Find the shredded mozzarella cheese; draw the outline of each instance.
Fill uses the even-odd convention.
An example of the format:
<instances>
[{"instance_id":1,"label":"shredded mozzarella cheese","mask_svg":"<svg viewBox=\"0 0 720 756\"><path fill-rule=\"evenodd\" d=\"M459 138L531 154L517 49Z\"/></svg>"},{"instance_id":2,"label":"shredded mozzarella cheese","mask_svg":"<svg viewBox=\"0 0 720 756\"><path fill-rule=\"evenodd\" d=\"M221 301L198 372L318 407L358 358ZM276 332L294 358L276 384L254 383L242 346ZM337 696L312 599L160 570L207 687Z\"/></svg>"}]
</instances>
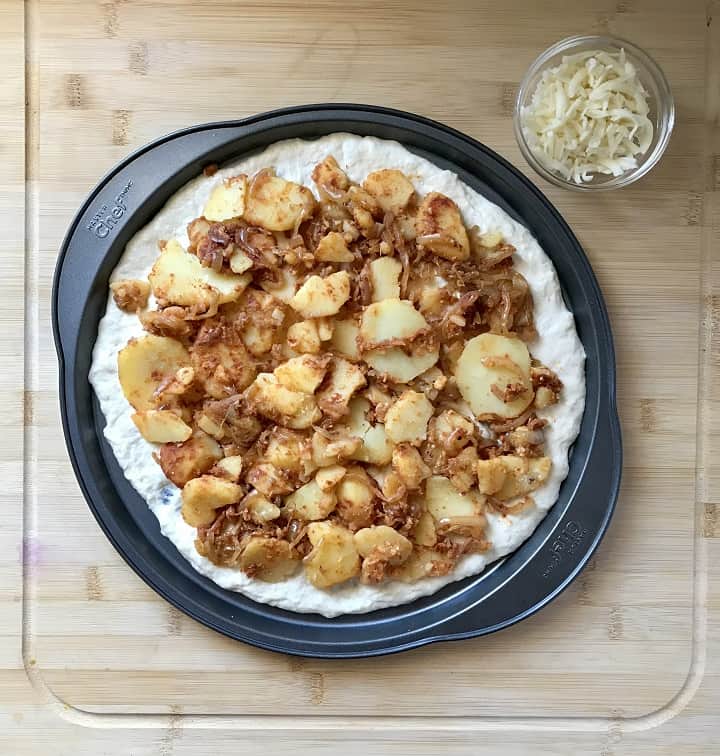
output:
<instances>
[{"instance_id":1,"label":"shredded mozzarella cheese","mask_svg":"<svg viewBox=\"0 0 720 756\"><path fill-rule=\"evenodd\" d=\"M648 94L640 81L635 68L626 58L624 50L615 53L588 51L564 57L560 65L544 71L528 106L521 111L523 133L531 151L544 167L578 184L592 180L592 173L618 175L637 166L636 156L644 154L651 146L654 126L648 116Z\"/></svg>"}]
</instances>

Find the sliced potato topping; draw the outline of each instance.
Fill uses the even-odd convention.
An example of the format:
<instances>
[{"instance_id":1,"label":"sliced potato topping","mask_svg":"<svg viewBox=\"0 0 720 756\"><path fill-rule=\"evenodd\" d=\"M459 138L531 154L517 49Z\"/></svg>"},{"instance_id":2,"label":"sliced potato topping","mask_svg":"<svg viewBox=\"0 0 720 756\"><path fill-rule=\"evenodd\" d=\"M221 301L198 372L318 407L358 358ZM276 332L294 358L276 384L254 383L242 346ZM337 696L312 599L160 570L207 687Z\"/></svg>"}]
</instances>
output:
<instances>
[{"instance_id":1,"label":"sliced potato topping","mask_svg":"<svg viewBox=\"0 0 720 756\"><path fill-rule=\"evenodd\" d=\"M315 275L310 277L300 288L290 301L290 306L305 318L320 318L337 314L350 296L350 279L348 273L344 271L338 271L325 278Z\"/></svg>"},{"instance_id":2,"label":"sliced potato topping","mask_svg":"<svg viewBox=\"0 0 720 756\"><path fill-rule=\"evenodd\" d=\"M252 278L248 274L240 275L217 272L202 265L196 256L186 252L178 242L173 240L168 242L158 258L148 278L154 295L157 299L167 303L206 310L214 306L239 299Z\"/></svg>"},{"instance_id":3,"label":"sliced potato topping","mask_svg":"<svg viewBox=\"0 0 720 756\"><path fill-rule=\"evenodd\" d=\"M408 343L420 334L428 331L428 324L424 317L415 309L411 302L399 299L387 299L369 305L363 312L359 335L363 349L368 350L382 346L390 346L400 343Z\"/></svg>"},{"instance_id":4,"label":"sliced potato topping","mask_svg":"<svg viewBox=\"0 0 720 756\"><path fill-rule=\"evenodd\" d=\"M543 454L544 426L553 418L536 414L562 400L562 378L532 358L525 343L536 336L528 284L514 267L514 248L495 231L466 230L460 209L451 198L435 191L420 197L408 176L391 167L371 172L359 184L329 155L312 171L315 192L266 168L251 177L240 175L209 183L203 215L188 222L188 250L176 240L163 241L147 280L120 280L110 286L118 307L136 315L148 335L130 341L118 354L118 377L139 436L159 446L155 457L164 474L181 492L183 519L197 530L196 550L216 565L243 570L254 580L282 582L301 570L309 584L324 590L351 580L372 586L386 580L413 581L451 573L465 554L485 551L490 545L486 518L515 513L533 505L532 493L548 480L552 460Z\"/></svg>"}]
</instances>

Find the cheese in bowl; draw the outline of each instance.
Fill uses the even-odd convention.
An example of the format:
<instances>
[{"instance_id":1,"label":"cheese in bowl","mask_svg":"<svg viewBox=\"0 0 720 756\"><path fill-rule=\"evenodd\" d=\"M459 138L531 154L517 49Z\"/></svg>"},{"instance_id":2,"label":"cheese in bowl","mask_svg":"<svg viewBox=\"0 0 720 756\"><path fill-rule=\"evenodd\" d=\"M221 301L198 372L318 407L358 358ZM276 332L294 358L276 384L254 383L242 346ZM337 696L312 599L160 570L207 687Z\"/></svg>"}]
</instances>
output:
<instances>
[{"instance_id":1,"label":"cheese in bowl","mask_svg":"<svg viewBox=\"0 0 720 756\"><path fill-rule=\"evenodd\" d=\"M517 548L530 535L556 499L584 407L584 354L551 264L529 232L456 177L393 142L338 133L312 142L287 141L183 187L130 243L112 276L107 312L100 325L90 377L107 422L105 434L124 473L158 517L162 531L197 570L224 587L290 610L335 615L401 604L484 569L487 564Z\"/></svg>"}]
</instances>

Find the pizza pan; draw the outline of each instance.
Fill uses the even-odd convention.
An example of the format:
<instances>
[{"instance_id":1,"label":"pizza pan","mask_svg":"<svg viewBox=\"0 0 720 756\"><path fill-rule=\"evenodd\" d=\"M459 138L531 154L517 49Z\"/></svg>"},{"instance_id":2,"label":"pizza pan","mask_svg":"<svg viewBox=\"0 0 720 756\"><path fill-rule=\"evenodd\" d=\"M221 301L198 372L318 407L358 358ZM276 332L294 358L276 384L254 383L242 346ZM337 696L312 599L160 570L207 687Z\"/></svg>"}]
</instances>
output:
<instances>
[{"instance_id":1,"label":"pizza pan","mask_svg":"<svg viewBox=\"0 0 720 756\"><path fill-rule=\"evenodd\" d=\"M556 209L524 175L484 145L441 124L414 115L378 107L340 104L297 107L274 111L241 120L196 126L168 135L134 152L102 179L79 210L61 247L54 281L52 320L60 368L60 400L66 444L80 487L99 525L128 564L157 592L187 615L226 635L263 648L309 657L362 657L400 651L435 641L480 636L511 625L545 606L576 577L600 541L614 509L621 473L621 440L615 400L615 360L610 325L600 289L581 246ZM108 278L129 239L157 213L168 198L209 164L238 159L286 138L312 139L334 132L347 132L394 140L455 174L529 228L555 265L568 307L574 313L578 334L585 347L587 400L578 437L571 452L570 470L556 503L532 535L517 551L490 566L484 573L448 585L435 594L398 607L328 619L316 614L298 614L261 604L224 589L198 574L161 533L154 515L124 477L103 435L104 421L88 380L92 348L106 303Z\"/></svg>"}]
</instances>

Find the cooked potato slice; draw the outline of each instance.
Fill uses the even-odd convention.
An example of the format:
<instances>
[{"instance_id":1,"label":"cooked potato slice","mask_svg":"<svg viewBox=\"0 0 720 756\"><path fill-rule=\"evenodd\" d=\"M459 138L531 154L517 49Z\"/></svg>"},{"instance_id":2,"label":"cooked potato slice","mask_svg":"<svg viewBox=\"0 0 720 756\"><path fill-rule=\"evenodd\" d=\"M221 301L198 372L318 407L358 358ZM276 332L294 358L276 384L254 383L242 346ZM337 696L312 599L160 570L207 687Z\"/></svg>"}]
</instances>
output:
<instances>
[{"instance_id":1,"label":"cooked potato slice","mask_svg":"<svg viewBox=\"0 0 720 756\"><path fill-rule=\"evenodd\" d=\"M252 491L242 500L241 504L250 512L252 518L256 523L261 524L272 521L280 517L281 513L280 508L270 501L264 494L259 491Z\"/></svg>"},{"instance_id":2,"label":"cooked potato slice","mask_svg":"<svg viewBox=\"0 0 720 756\"><path fill-rule=\"evenodd\" d=\"M275 297L287 305L291 301L295 294L297 286L297 280L293 271L287 268L282 268L278 273L279 279L275 281L271 279L267 279L260 282L261 288Z\"/></svg>"},{"instance_id":3,"label":"cooked potato slice","mask_svg":"<svg viewBox=\"0 0 720 756\"><path fill-rule=\"evenodd\" d=\"M309 443L301 433L280 427L272 429L263 457L277 468L298 471L305 468L305 459L309 450Z\"/></svg>"},{"instance_id":4,"label":"cooked potato slice","mask_svg":"<svg viewBox=\"0 0 720 756\"><path fill-rule=\"evenodd\" d=\"M168 479L181 489L190 480L206 472L223 457L223 450L214 439L199 429L187 441L180 443L167 443L162 446L158 455L161 468Z\"/></svg>"},{"instance_id":5,"label":"cooked potato slice","mask_svg":"<svg viewBox=\"0 0 720 756\"><path fill-rule=\"evenodd\" d=\"M253 536L249 540L242 553L240 561L240 568L250 576L265 582L279 582L287 579L295 572L300 563L298 557L286 540L257 536Z\"/></svg>"},{"instance_id":6,"label":"cooked potato slice","mask_svg":"<svg viewBox=\"0 0 720 756\"><path fill-rule=\"evenodd\" d=\"M190 355L181 343L171 338L159 336L150 335L137 339L131 339L128 343L118 354L118 378L124 394L129 403L139 412L155 408L154 393L164 379L175 374L181 368L190 365Z\"/></svg>"},{"instance_id":7,"label":"cooked potato slice","mask_svg":"<svg viewBox=\"0 0 720 756\"><path fill-rule=\"evenodd\" d=\"M407 383L437 363L439 355L439 350L425 351L414 351L408 354L399 347L391 347L368 351L363 354L363 359L380 374L398 383Z\"/></svg>"},{"instance_id":8,"label":"cooked potato slice","mask_svg":"<svg viewBox=\"0 0 720 756\"><path fill-rule=\"evenodd\" d=\"M467 493L472 488L477 485L477 470L478 454L475 446L469 446L464 449L456 456L448 460L447 470L449 478L456 489L462 493Z\"/></svg>"},{"instance_id":9,"label":"cooked potato slice","mask_svg":"<svg viewBox=\"0 0 720 756\"><path fill-rule=\"evenodd\" d=\"M313 396L300 392L292 391L283 386L273 374L260 373L245 392L245 397L249 403L259 413L279 424L292 429L306 429L321 419L321 413L316 404Z\"/></svg>"},{"instance_id":10,"label":"cooked potato slice","mask_svg":"<svg viewBox=\"0 0 720 756\"><path fill-rule=\"evenodd\" d=\"M399 279L402 272L402 265L398 259L389 257L381 257L370 262L369 267L373 302L379 302L386 299L391 299L395 300L400 298L400 290Z\"/></svg>"},{"instance_id":11,"label":"cooked potato slice","mask_svg":"<svg viewBox=\"0 0 720 756\"><path fill-rule=\"evenodd\" d=\"M301 356L289 359L274 370L274 374L281 384L292 391L297 391L308 394L313 394L324 378L327 371L330 360L327 356L320 358L305 354Z\"/></svg>"},{"instance_id":12,"label":"cooked potato slice","mask_svg":"<svg viewBox=\"0 0 720 756\"><path fill-rule=\"evenodd\" d=\"M530 377L530 356L526 346L522 340L489 333L485 333L468 341L457 363L455 374L460 392L477 417L496 416L502 418L518 417L533 401L533 392Z\"/></svg>"},{"instance_id":13,"label":"cooked potato slice","mask_svg":"<svg viewBox=\"0 0 720 756\"><path fill-rule=\"evenodd\" d=\"M352 533L343 527L327 522L316 522L308 526L308 537L314 548L303 561L306 575L309 581L318 588L327 588L355 577L360 572L360 558L354 544Z\"/></svg>"},{"instance_id":14,"label":"cooked potato slice","mask_svg":"<svg viewBox=\"0 0 720 756\"><path fill-rule=\"evenodd\" d=\"M293 490L293 486L282 472L285 472L268 462L264 462L253 465L248 471L246 478L248 483L266 496L270 497L287 494Z\"/></svg>"},{"instance_id":15,"label":"cooked potato slice","mask_svg":"<svg viewBox=\"0 0 720 756\"><path fill-rule=\"evenodd\" d=\"M178 415L171 411L163 410L145 410L145 411L133 414L131 418L145 440L154 443L183 442L191 436L193 430Z\"/></svg>"},{"instance_id":16,"label":"cooked potato slice","mask_svg":"<svg viewBox=\"0 0 720 756\"><path fill-rule=\"evenodd\" d=\"M143 280L123 279L111 283L110 286L113 298L118 308L124 311L133 313L145 308L147 305L150 292L150 286L148 282Z\"/></svg>"},{"instance_id":17,"label":"cooked potato slice","mask_svg":"<svg viewBox=\"0 0 720 756\"><path fill-rule=\"evenodd\" d=\"M426 439L428 422L433 413L434 409L432 404L425 395L408 389L399 398L388 410L385 417L385 427L388 437L397 444L405 442L418 443Z\"/></svg>"},{"instance_id":18,"label":"cooked potato slice","mask_svg":"<svg viewBox=\"0 0 720 756\"><path fill-rule=\"evenodd\" d=\"M210 475L203 475L187 481L182 490L182 507L181 511L183 518L189 525L196 527L209 525L214 521L216 509L238 502L242 498L244 491L241 485Z\"/></svg>"},{"instance_id":19,"label":"cooked potato slice","mask_svg":"<svg viewBox=\"0 0 720 756\"><path fill-rule=\"evenodd\" d=\"M273 231L282 231L295 229L303 219L311 215L315 207L315 199L310 190L303 186L274 175L273 171L266 169L256 174L250 181L245 202L244 218L251 224Z\"/></svg>"},{"instance_id":20,"label":"cooked potato slice","mask_svg":"<svg viewBox=\"0 0 720 756\"><path fill-rule=\"evenodd\" d=\"M412 533L412 538L413 542L421 546L432 547L436 545L437 539L434 517L428 511L424 511L421 515Z\"/></svg>"},{"instance_id":21,"label":"cooked potato slice","mask_svg":"<svg viewBox=\"0 0 720 756\"><path fill-rule=\"evenodd\" d=\"M415 490L419 488L423 480L430 476L431 470L424 462L418 450L409 444L405 443L401 443L394 448L392 458L392 467L408 490Z\"/></svg>"},{"instance_id":22,"label":"cooked potato slice","mask_svg":"<svg viewBox=\"0 0 720 756\"><path fill-rule=\"evenodd\" d=\"M320 261L329 262L340 262L338 263L351 262L355 259L348 246L342 233L336 232L330 232L320 240L315 251L315 258Z\"/></svg>"},{"instance_id":23,"label":"cooked potato slice","mask_svg":"<svg viewBox=\"0 0 720 756\"><path fill-rule=\"evenodd\" d=\"M427 480L426 485L425 503L428 511L438 523L442 520L457 517L481 516L484 508L484 498L477 490L464 494L458 492L449 479L442 476L432 476Z\"/></svg>"},{"instance_id":24,"label":"cooked potato slice","mask_svg":"<svg viewBox=\"0 0 720 756\"><path fill-rule=\"evenodd\" d=\"M350 467L345 476L337 486L335 493L337 497L336 511L343 521L353 530L369 526L372 522L374 513L375 494L373 490L373 485L368 475L362 467Z\"/></svg>"},{"instance_id":25,"label":"cooked potato slice","mask_svg":"<svg viewBox=\"0 0 720 756\"><path fill-rule=\"evenodd\" d=\"M359 333L359 325L353 320L337 320L335 323L331 341L332 348L347 358L354 361L358 361L361 357L357 342L357 338Z\"/></svg>"},{"instance_id":26,"label":"cooked potato slice","mask_svg":"<svg viewBox=\"0 0 720 756\"><path fill-rule=\"evenodd\" d=\"M470 254L469 239L459 209L453 200L442 194L435 192L431 192L424 198L419 207L416 219L416 239L418 246L428 249L439 256L452 261L463 261L468 259Z\"/></svg>"},{"instance_id":27,"label":"cooked potato slice","mask_svg":"<svg viewBox=\"0 0 720 756\"><path fill-rule=\"evenodd\" d=\"M341 417L347 413L348 404L355 391L365 385L366 381L363 371L359 366L340 357L333 357L328 380L317 396L317 402L320 409L331 417L337 418Z\"/></svg>"},{"instance_id":28,"label":"cooked potato slice","mask_svg":"<svg viewBox=\"0 0 720 756\"><path fill-rule=\"evenodd\" d=\"M321 342L323 342L331 340L334 332L334 323L332 319L328 318L319 318L315 320L317 328L318 336Z\"/></svg>"},{"instance_id":29,"label":"cooked potato slice","mask_svg":"<svg viewBox=\"0 0 720 756\"><path fill-rule=\"evenodd\" d=\"M448 456L455 457L473 438L475 428L471 421L453 409L448 409L443 411L430 422L430 436L437 446L445 450Z\"/></svg>"},{"instance_id":30,"label":"cooked potato slice","mask_svg":"<svg viewBox=\"0 0 720 756\"><path fill-rule=\"evenodd\" d=\"M214 187L203 211L203 215L208 221L217 222L242 217L245 209L245 202L247 187L247 176L243 174L226 179Z\"/></svg>"},{"instance_id":31,"label":"cooked potato slice","mask_svg":"<svg viewBox=\"0 0 720 756\"><path fill-rule=\"evenodd\" d=\"M316 474L315 479L321 491L325 493L333 490L346 474L347 469L339 465L332 465L321 469Z\"/></svg>"},{"instance_id":32,"label":"cooked potato slice","mask_svg":"<svg viewBox=\"0 0 720 756\"><path fill-rule=\"evenodd\" d=\"M489 249L493 249L503 241L503 234L496 230L494 231L488 231L479 236L479 241L482 246Z\"/></svg>"},{"instance_id":33,"label":"cooked potato slice","mask_svg":"<svg viewBox=\"0 0 720 756\"><path fill-rule=\"evenodd\" d=\"M400 170L392 169L382 169L368 174L363 184L364 189L375 198L383 211L398 214L408 205L414 194L414 186Z\"/></svg>"},{"instance_id":34,"label":"cooked potato slice","mask_svg":"<svg viewBox=\"0 0 720 756\"><path fill-rule=\"evenodd\" d=\"M454 567L454 561L446 555L431 548L420 547L415 549L408 559L402 564L392 569L389 576L399 581L411 583L423 578L447 575Z\"/></svg>"},{"instance_id":35,"label":"cooked potato slice","mask_svg":"<svg viewBox=\"0 0 720 756\"><path fill-rule=\"evenodd\" d=\"M293 515L304 520L311 521L324 520L336 507L336 497L332 490L328 491L323 491L317 481L313 479L285 498L284 503L285 509Z\"/></svg>"},{"instance_id":36,"label":"cooked potato slice","mask_svg":"<svg viewBox=\"0 0 720 756\"><path fill-rule=\"evenodd\" d=\"M363 350L367 350L386 345L394 345L400 342L408 342L420 334L428 330L428 324L424 318L413 306L410 301L398 299L386 299L379 302L375 302L366 307L363 311L360 328L360 339Z\"/></svg>"},{"instance_id":37,"label":"cooked potato slice","mask_svg":"<svg viewBox=\"0 0 720 756\"><path fill-rule=\"evenodd\" d=\"M491 495L501 500L507 500L530 493L540 487L547 480L553 463L549 457L531 458L520 457L515 455L504 455L491 459L477 461L476 466L480 492Z\"/></svg>"},{"instance_id":38,"label":"cooked potato slice","mask_svg":"<svg viewBox=\"0 0 720 756\"><path fill-rule=\"evenodd\" d=\"M203 266L195 255L187 253L176 240L168 241L155 263L148 277L153 293L158 300L181 306L209 308L213 304L221 304L237 300L241 296L251 279L250 274L238 275L219 272Z\"/></svg>"},{"instance_id":39,"label":"cooked potato slice","mask_svg":"<svg viewBox=\"0 0 720 756\"><path fill-rule=\"evenodd\" d=\"M366 413L370 406L369 402L362 398L356 397L349 402L350 417L348 423L348 430L351 435L362 438L362 446L350 457L357 460L380 466L390 463L392 458L393 444L387 437L384 426L379 423L371 425L366 418Z\"/></svg>"},{"instance_id":40,"label":"cooked potato slice","mask_svg":"<svg viewBox=\"0 0 720 756\"><path fill-rule=\"evenodd\" d=\"M289 347L295 352L302 354L316 354L320 352L321 344L316 323L312 320L305 320L293 324L288 328L287 335L287 342Z\"/></svg>"},{"instance_id":41,"label":"cooked potato slice","mask_svg":"<svg viewBox=\"0 0 720 756\"><path fill-rule=\"evenodd\" d=\"M350 457L362 446L362 438L350 435L349 430L338 427L332 431L316 430L311 440L312 462L318 467L327 467Z\"/></svg>"},{"instance_id":42,"label":"cooked potato slice","mask_svg":"<svg viewBox=\"0 0 720 756\"><path fill-rule=\"evenodd\" d=\"M315 275L309 277L289 302L290 306L304 318L316 318L334 315L340 310L350 296L350 277L346 271L338 271L325 278Z\"/></svg>"},{"instance_id":43,"label":"cooked potato slice","mask_svg":"<svg viewBox=\"0 0 720 756\"><path fill-rule=\"evenodd\" d=\"M350 181L345 173L340 168L336 160L333 156L328 156L322 162L317 164L313 170L312 174L312 178L319 190L327 195L332 199L337 199L350 188Z\"/></svg>"},{"instance_id":44,"label":"cooked potato slice","mask_svg":"<svg viewBox=\"0 0 720 756\"><path fill-rule=\"evenodd\" d=\"M222 459L212 468L212 472L216 472L218 477L222 477L235 482L239 482L243 467L243 459L241 455L232 455Z\"/></svg>"},{"instance_id":45,"label":"cooked potato slice","mask_svg":"<svg viewBox=\"0 0 720 756\"><path fill-rule=\"evenodd\" d=\"M355 546L359 554L363 557L375 556L383 561L393 565L401 564L409 557L412 551L412 543L400 533L389 526L380 525L361 529L355 533L353 537Z\"/></svg>"},{"instance_id":46,"label":"cooked potato slice","mask_svg":"<svg viewBox=\"0 0 720 756\"><path fill-rule=\"evenodd\" d=\"M229 261L230 267L233 272L237 274L242 274L252 268L254 264L252 260L246 253L241 250L237 250L230 256Z\"/></svg>"}]
</instances>

